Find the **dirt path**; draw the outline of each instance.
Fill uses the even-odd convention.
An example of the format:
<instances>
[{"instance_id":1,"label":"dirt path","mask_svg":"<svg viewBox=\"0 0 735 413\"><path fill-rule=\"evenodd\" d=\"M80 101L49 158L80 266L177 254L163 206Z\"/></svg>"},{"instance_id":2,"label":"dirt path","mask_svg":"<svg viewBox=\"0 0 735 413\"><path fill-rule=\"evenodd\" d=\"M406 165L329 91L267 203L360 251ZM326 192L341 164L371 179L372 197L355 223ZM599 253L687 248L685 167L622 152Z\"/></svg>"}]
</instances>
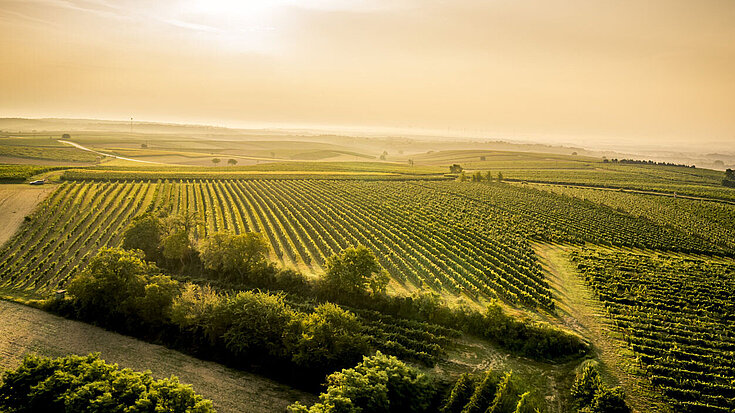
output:
<instances>
[{"instance_id":1,"label":"dirt path","mask_svg":"<svg viewBox=\"0 0 735 413\"><path fill-rule=\"evenodd\" d=\"M53 186L32 186L25 184L0 184L0 245L4 244L17 230L24 220L24 217L31 213L37 204L43 200L54 188Z\"/></svg>"},{"instance_id":2,"label":"dirt path","mask_svg":"<svg viewBox=\"0 0 735 413\"><path fill-rule=\"evenodd\" d=\"M110 157L122 160L143 163L151 164L166 165L166 164L159 162L144 160L129 158L110 154L97 151L83 146L74 142L63 140L58 141L75 147L81 150L87 151L103 156Z\"/></svg>"},{"instance_id":3,"label":"dirt path","mask_svg":"<svg viewBox=\"0 0 735 413\"><path fill-rule=\"evenodd\" d=\"M604 377L622 387L627 396L627 400L635 412L643 413L665 411L665 407L644 394L649 387L643 379L627 370L631 365L631 360L624 355L629 351L622 342L616 339L601 305L593 296L580 275L568 258L568 251L562 246L543 244L535 244L534 249L546 274L551 287L556 295L559 321L566 327L577 332L592 342L596 358L601 362L601 371Z\"/></svg>"},{"instance_id":4,"label":"dirt path","mask_svg":"<svg viewBox=\"0 0 735 413\"><path fill-rule=\"evenodd\" d=\"M81 355L99 351L103 360L139 371L150 370L156 378L168 377L174 373L182 383L192 384L195 391L212 400L218 412L284 412L287 405L299 400L308 405L314 402L315 397L253 374L230 369L216 363L203 361L163 347L111 332L81 322L69 320L20 304L0 300L0 371L18 366L24 354L31 351L45 356L56 357L72 354Z\"/></svg>"}]
</instances>

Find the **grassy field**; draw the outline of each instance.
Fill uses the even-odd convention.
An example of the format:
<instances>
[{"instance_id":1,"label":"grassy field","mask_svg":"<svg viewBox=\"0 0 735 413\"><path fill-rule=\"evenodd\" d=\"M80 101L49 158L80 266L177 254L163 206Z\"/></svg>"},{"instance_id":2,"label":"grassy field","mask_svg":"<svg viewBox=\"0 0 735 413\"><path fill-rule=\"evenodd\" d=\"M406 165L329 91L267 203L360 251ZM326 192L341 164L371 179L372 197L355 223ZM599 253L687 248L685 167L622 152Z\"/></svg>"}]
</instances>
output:
<instances>
[{"instance_id":1,"label":"grassy field","mask_svg":"<svg viewBox=\"0 0 735 413\"><path fill-rule=\"evenodd\" d=\"M54 188L47 186L41 186L31 187L24 185L7 184L5 185L0 185L0 216L3 217L3 224L0 228L0 245L3 245L6 241L12 237L25 219L35 208Z\"/></svg>"},{"instance_id":2,"label":"grassy field","mask_svg":"<svg viewBox=\"0 0 735 413\"><path fill-rule=\"evenodd\" d=\"M218 412L265 412L284 411L286 406L298 400L307 403L313 402L316 396L301 392L262 377L224 367L216 363L203 361L163 347L147 343L80 322L69 320L23 305L0 300L0 370L17 368L26 352L31 352L50 357L57 357L72 354L83 355L93 352L100 352L103 360L139 371L150 370L155 378L165 378L175 374L184 383L192 384L196 392L213 401Z\"/></svg>"}]
</instances>

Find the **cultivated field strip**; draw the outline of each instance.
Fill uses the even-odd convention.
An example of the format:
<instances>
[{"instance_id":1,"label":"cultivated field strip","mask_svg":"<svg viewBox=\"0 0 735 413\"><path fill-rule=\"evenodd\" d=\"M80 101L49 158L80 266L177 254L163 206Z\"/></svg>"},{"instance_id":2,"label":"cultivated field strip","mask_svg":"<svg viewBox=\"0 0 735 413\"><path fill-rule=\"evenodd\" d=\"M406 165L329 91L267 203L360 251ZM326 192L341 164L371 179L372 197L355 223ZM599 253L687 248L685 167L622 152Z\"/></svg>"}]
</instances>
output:
<instances>
[{"instance_id":1,"label":"cultivated field strip","mask_svg":"<svg viewBox=\"0 0 735 413\"><path fill-rule=\"evenodd\" d=\"M166 180L155 182L69 182L62 185L37 209L32 218L0 253L0 274L2 285L45 293L65 284L76 269L83 265L100 247L120 245L122 232L135 215L156 210L171 213L193 212L198 219L197 234L198 239L218 231L244 232L251 231L261 232L269 240L272 261L309 273L321 273L328 257L347 247L362 244L375 251L382 267L398 282L455 294L466 294L473 297L498 298L534 307L553 308L551 294L529 243L510 228L506 218L460 197L404 182L378 182L335 180Z\"/></svg>"}]
</instances>

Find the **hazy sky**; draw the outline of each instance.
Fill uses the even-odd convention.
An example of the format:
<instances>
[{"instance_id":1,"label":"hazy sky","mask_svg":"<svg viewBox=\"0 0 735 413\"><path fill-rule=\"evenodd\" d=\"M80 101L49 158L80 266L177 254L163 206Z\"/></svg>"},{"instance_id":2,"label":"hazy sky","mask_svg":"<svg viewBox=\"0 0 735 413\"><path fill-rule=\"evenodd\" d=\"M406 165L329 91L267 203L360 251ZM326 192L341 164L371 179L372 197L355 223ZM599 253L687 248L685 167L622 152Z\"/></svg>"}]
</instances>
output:
<instances>
[{"instance_id":1,"label":"hazy sky","mask_svg":"<svg viewBox=\"0 0 735 413\"><path fill-rule=\"evenodd\" d=\"M0 0L0 116L125 118L233 125L342 125L449 130L453 132L486 133L490 137L548 137L578 141L714 144L735 149L735 0L613 0L609 1L435 0L155 0Z\"/></svg>"}]
</instances>

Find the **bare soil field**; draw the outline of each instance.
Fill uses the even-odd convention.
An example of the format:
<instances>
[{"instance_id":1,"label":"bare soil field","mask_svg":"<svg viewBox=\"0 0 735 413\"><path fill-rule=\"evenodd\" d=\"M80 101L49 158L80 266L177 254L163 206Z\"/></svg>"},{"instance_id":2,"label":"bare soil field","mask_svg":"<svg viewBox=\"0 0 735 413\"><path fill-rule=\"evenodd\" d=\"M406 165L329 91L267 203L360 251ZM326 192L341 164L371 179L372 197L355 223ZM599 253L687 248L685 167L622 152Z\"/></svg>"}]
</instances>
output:
<instances>
[{"instance_id":1,"label":"bare soil field","mask_svg":"<svg viewBox=\"0 0 735 413\"><path fill-rule=\"evenodd\" d=\"M37 204L43 200L54 188L53 186L30 186L26 184L4 184L0 186L0 245L4 244L16 231L23 221L25 216L31 213Z\"/></svg>"},{"instance_id":2,"label":"bare soil field","mask_svg":"<svg viewBox=\"0 0 735 413\"><path fill-rule=\"evenodd\" d=\"M227 368L217 363L200 360L162 346L151 344L80 322L65 319L25 305L0 300L0 370L18 367L25 353L32 352L46 356L57 357L72 354L81 355L99 351L105 361L139 371L150 370L155 378L161 378L176 374L182 383L192 384L196 392L212 400L218 412L284 412L287 406L297 400L309 405L315 401L315 396L288 387L256 375Z\"/></svg>"}]
</instances>

